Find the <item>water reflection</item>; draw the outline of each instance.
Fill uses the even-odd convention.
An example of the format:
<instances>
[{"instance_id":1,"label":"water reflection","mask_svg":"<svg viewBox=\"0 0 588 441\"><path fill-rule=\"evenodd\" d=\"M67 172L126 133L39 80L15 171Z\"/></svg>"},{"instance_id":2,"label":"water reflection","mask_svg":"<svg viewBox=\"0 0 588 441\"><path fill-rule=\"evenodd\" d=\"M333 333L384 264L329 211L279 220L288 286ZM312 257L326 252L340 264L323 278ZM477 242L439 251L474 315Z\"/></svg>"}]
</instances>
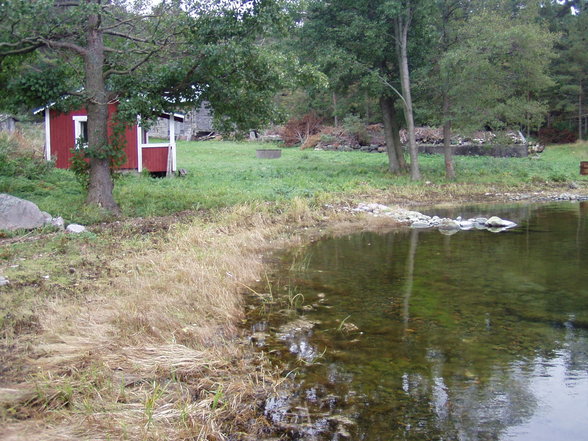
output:
<instances>
[{"instance_id":1,"label":"water reflection","mask_svg":"<svg viewBox=\"0 0 588 441\"><path fill-rule=\"evenodd\" d=\"M302 386L297 401L288 406L309 409L306 417L318 423L298 432L301 439L344 439L345 433L357 440L528 440L581 439L588 428L588 408L588 203L508 208L491 213L517 221L519 229L496 235L483 231L469 231L450 236L420 231L384 234L364 233L333 239L327 239L284 257L284 270L275 280L288 280L289 290L304 294L305 304L298 309L300 332L277 334L303 363L292 362ZM488 214L479 208L470 208L446 215L472 217ZM342 414L357 424L332 431L343 424L331 418ZM268 318L276 329L283 325L283 313Z\"/></svg>"}]
</instances>

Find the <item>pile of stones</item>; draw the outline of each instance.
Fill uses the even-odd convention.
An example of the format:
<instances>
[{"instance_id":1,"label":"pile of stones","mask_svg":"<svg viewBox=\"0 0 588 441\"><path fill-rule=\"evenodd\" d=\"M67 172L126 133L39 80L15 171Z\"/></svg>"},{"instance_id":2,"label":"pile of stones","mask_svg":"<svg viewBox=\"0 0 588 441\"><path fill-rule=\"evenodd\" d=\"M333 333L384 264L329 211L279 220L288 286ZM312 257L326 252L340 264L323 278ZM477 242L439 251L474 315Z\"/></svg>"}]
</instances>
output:
<instances>
[{"instance_id":1,"label":"pile of stones","mask_svg":"<svg viewBox=\"0 0 588 441\"><path fill-rule=\"evenodd\" d=\"M418 229L437 229L444 234L453 234L459 231L466 230L487 230L493 232L502 232L518 225L514 222L502 219L496 215L489 218L481 217L466 219L459 217L455 219L446 218L442 218L438 216L429 216L416 211L412 211L399 208L394 208L379 204L369 204L361 203L352 211L356 212L367 213L377 216L386 216L400 223L410 225L411 228Z\"/></svg>"}]
</instances>

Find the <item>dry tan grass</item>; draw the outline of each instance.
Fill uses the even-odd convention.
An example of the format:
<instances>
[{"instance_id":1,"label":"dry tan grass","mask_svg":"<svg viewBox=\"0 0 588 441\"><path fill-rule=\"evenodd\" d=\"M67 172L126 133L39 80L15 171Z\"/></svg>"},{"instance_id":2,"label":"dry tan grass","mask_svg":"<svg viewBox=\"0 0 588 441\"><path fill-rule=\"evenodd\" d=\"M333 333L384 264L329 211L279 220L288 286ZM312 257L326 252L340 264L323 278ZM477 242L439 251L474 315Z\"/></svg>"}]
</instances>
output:
<instances>
[{"instance_id":1,"label":"dry tan grass","mask_svg":"<svg viewBox=\"0 0 588 441\"><path fill-rule=\"evenodd\" d=\"M19 124L17 130L13 133L2 133L2 136L10 140L11 143L16 146L18 153L26 153L37 156L43 156L44 152L44 131L42 125L32 124Z\"/></svg>"},{"instance_id":2,"label":"dry tan grass","mask_svg":"<svg viewBox=\"0 0 588 441\"><path fill-rule=\"evenodd\" d=\"M58 298L47 302L40 317L43 332L34 343L35 374L11 390L0 391L0 401L10 403L2 419L5 426L0 436L1 440L88 439L193 440L260 439L268 424L260 414L260 406L264 398L279 381L265 359L242 342L238 325L243 313L243 292L263 274L263 255L269 250L301 239L291 236L289 230L321 221L322 215L300 198L278 213L273 206L262 204L233 208L218 213L209 221L194 219L192 223L173 227L163 240L148 243L134 253L117 256L109 263L115 278L89 282L94 289L81 300Z\"/></svg>"}]
</instances>

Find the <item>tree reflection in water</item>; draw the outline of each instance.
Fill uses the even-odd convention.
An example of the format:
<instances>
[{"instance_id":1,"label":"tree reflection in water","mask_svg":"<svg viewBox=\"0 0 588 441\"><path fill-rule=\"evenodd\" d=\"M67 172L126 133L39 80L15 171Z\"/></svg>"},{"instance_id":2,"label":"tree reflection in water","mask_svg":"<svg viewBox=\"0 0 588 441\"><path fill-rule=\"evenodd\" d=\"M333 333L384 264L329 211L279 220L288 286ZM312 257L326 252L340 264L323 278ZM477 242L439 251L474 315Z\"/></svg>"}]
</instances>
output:
<instances>
[{"instance_id":1,"label":"tree reflection in water","mask_svg":"<svg viewBox=\"0 0 588 441\"><path fill-rule=\"evenodd\" d=\"M581 439L588 429L584 416L588 414L588 279L588 208L585 203L549 206L507 208L497 214L516 221L521 227L498 235L483 231L469 231L450 236L425 231L393 232L384 234L364 233L319 241L297 255L304 265L293 265L293 253L284 257L284 270L275 280L289 280L289 289L302 293L311 310L300 310L306 317L319 323L307 337L309 348L328 348L320 362L300 367L301 389L313 392L299 394L305 405L315 406L318 414L345 414L357 422L353 440L534 440ZM338 325L346 316L360 331L340 332ZM488 214L474 209L463 217ZM281 321L284 315L277 315L270 320Z\"/></svg>"}]
</instances>

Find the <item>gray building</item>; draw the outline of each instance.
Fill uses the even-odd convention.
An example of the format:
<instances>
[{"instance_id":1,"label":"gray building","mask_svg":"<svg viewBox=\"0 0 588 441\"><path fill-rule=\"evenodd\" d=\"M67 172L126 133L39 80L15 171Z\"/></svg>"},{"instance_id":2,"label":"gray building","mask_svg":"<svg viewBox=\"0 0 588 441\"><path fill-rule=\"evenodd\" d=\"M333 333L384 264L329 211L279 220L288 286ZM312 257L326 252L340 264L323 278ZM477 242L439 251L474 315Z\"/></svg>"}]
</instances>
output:
<instances>
[{"instance_id":1,"label":"gray building","mask_svg":"<svg viewBox=\"0 0 588 441\"><path fill-rule=\"evenodd\" d=\"M16 123L18 120L10 115L4 114L0 114L0 131L5 131L11 133L13 133L16 129Z\"/></svg>"},{"instance_id":2,"label":"gray building","mask_svg":"<svg viewBox=\"0 0 588 441\"><path fill-rule=\"evenodd\" d=\"M196 139L201 136L205 136L214 133L212 111L207 103L202 103L200 107L190 111L186 114L183 122L176 121L175 133L177 139L186 140L191 140ZM155 125L149 131L150 138L168 138L168 124L167 120L159 119Z\"/></svg>"}]
</instances>

